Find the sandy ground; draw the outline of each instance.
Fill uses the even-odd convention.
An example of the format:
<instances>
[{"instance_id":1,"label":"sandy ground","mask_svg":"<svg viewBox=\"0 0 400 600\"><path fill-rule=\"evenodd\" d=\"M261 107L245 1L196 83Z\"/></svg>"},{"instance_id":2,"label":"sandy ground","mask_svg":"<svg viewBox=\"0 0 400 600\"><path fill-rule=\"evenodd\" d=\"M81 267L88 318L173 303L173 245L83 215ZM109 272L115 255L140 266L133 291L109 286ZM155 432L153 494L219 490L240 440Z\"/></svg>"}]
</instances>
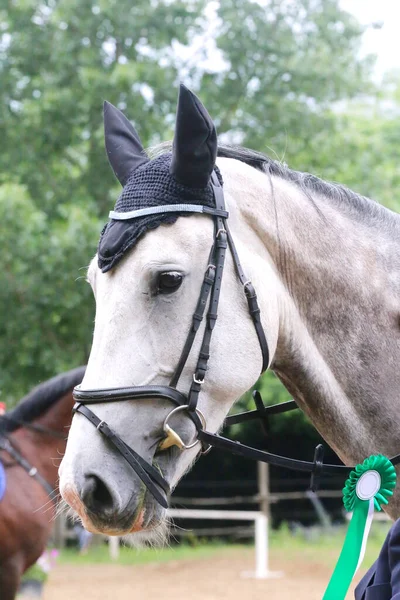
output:
<instances>
[{"instance_id":1,"label":"sandy ground","mask_svg":"<svg viewBox=\"0 0 400 600\"><path fill-rule=\"evenodd\" d=\"M254 554L250 551L244 550L228 555L223 552L210 558L182 560L131 566L109 565L85 565L77 567L70 565L61 565L53 571L46 587L44 600L186 600L272 600L321 600L331 573L330 568L297 559L289 561L281 560L271 562L271 569L284 571L284 577L265 580L248 579L242 573L254 569ZM349 592L348 599L355 597Z\"/></svg>"}]
</instances>

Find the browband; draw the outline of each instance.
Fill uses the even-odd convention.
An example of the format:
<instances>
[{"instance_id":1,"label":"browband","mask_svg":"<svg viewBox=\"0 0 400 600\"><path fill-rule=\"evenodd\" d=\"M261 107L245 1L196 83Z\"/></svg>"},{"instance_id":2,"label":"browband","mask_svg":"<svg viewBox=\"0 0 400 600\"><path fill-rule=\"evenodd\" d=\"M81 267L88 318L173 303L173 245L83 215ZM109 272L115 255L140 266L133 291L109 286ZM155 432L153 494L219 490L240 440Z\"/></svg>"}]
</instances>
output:
<instances>
[{"instance_id":1,"label":"browband","mask_svg":"<svg viewBox=\"0 0 400 600\"><path fill-rule=\"evenodd\" d=\"M217 216L224 218L228 218L229 214L227 211L202 205L188 204L173 204L171 205L159 205L126 212L122 212L110 211L109 216L110 219L120 221L133 219L154 214L160 214L176 212L180 212L199 213Z\"/></svg>"}]
</instances>

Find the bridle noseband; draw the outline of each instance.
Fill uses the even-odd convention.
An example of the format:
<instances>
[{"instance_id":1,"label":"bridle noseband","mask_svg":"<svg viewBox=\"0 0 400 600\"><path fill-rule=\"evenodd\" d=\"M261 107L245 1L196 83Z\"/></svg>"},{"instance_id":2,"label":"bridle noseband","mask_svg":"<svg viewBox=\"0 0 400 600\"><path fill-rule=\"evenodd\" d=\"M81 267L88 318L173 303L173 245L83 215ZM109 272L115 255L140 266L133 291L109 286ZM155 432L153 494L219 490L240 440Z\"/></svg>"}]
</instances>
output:
<instances>
[{"instance_id":1,"label":"bridle noseband","mask_svg":"<svg viewBox=\"0 0 400 600\"><path fill-rule=\"evenodd\" d=\"M186 204L179 204L151 207L125 213L110 212L110 217L115 220L127 220L151 214L170 212L205 213L214 219L214 236L207 266L189 331L175 371L168 386L153 385L91 390L82 390L78 385L74 390L74 411L86 417L126 460L158 503L165 508L169 507L167 497L170 491L169 485L156 466L148 463L122 440L106 423L98 418L86 405L100 403L151 398L167 399L176 405L164 421L164 432L167 436L158 447L162 450L176 444L180 449L191 449L200 442L205 453L212 446L249 458L282 467L311 473L311 488L316 489L318 477L324 472L347 474L353 467L323 464L323 446L317 446L313 462L302 461L276 455L252 448L207 431L204 417L197 406L200 392L207 372L212 334L216 323L226 252L229 246L237 276L243 288L262 354L261 374L269 367L269 352L265 333L262 326L256 292L251 282L244 274L227 222L229 215L225 207L223 190L214 171L211 178L216 208ZM186 396L176 388L188 358L208 305L203 337L189 392ZM255 394L257 410L226 418L225 423L229 425L257 418L265 420L268 414L275 414L298 408L294 401L268 407L264 406L260 396ZM180 437L168 424L170 418L176 411L185 411L196 427L197 437L193 443L185 444ZM394 464L400 462L400 454L390 460Z\"/></svg>"}]
</instances>

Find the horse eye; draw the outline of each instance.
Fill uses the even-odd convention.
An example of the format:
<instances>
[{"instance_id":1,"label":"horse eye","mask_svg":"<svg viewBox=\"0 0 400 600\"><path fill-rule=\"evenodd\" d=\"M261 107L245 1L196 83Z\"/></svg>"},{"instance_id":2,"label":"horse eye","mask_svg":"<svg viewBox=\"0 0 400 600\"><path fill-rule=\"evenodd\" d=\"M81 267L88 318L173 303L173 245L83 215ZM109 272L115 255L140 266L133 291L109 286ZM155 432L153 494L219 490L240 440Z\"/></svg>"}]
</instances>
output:
<instances>
[{"instance_id":1,"label":"horse eye","mask_svg":"<svg viewBox=\"0 0 400 600\"><path fill-rule=\"evenodd\" d=\"M162 294L167 294L175 292L179 288L182 283L183 279L183 275L181 273L174 271L164 272L160 273L158 277L157 288L157 293Z\"/></svg>"}]
</instances>

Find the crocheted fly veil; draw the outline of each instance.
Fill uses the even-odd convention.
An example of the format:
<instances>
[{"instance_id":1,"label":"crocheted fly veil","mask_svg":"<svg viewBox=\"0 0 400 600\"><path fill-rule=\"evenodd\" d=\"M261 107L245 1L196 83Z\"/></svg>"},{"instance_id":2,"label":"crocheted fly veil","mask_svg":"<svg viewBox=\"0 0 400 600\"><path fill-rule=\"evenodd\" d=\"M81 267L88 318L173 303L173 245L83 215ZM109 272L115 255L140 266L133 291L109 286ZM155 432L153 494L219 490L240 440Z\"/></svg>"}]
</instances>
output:
<instances>
[{"instance_id":1,"label":"crocheted fly veil","mask_svg":"<svg viewBox=\"0 0 400 600\"><path fill-rule=\"evenodd\" d=\"M105 144L108 158L115 174L124 188L116 203L114 211L110 212L110 218L101 235L98 250L98 264L103 272L110 270L135 244L144 233L161 225L174 223L179 216L189 215L195 212L207 212L207 207L214 208L215 204L210 178L214 169L222 185L219 172L215 165L217 150L217 138L215 126L206 110L197 97L182 84L179 93L175 133L172 151L151 161L146 154L137 133L125 115L107 101L104 105ZM157 214L155 207L162 207Z\"/></svg>"}]
</instances>

